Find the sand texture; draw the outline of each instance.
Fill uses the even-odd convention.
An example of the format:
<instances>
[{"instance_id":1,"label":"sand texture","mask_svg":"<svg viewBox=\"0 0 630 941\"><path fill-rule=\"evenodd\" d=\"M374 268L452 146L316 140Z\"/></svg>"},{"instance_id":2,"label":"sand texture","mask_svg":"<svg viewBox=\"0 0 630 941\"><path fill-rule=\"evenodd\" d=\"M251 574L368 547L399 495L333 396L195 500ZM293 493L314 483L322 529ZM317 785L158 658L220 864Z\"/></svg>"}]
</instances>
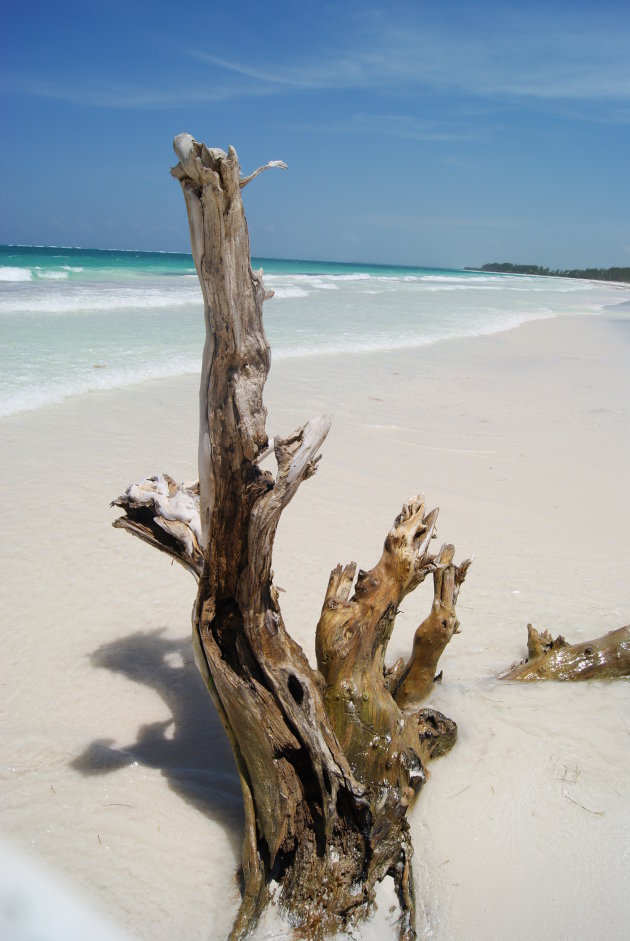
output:
<instances>
[{"instance_id":1,"label":"sand texture","mask_svg":"<svg viewBox=\"0 0 630 941\"><path fill-rule=\"evenodd\" d=\"M287 433L310 416L329 412L335 417L318 475L302 488L280 523L274 565L286 626L314 660L314 630L330 570L338 561L374 565L389 525L405 500L420 490L440 508L439 537L456 545L458 559L476 555L458 604L462 629L443 657L444 678L429 703L458 721L461 739L449 756L435 764L412 816L420 929L435 940L626 938L630 897L629 682L523 685L498 683L496 675L524 655L527 621L577 642L630 622L630 487L629 318L553 318L489 337L451 341L402 352L307 357L275 363L267 388L268 432ZM148 547L111 528L109 502L134 480L163 470L182 480L196 477L197 379L186 377L88 395L0 421L3 481L0 828L7 837L53 870L130 937L154 941L223 939L236 912L241 830L240 790L227 741L192 661L189 614L196 589L192 577ZM390 646L389 660L406 653L431 596L428 584L407 600ZM375 940L379 931L368 923L360 937Z\"/></svg>"}]
</instances>

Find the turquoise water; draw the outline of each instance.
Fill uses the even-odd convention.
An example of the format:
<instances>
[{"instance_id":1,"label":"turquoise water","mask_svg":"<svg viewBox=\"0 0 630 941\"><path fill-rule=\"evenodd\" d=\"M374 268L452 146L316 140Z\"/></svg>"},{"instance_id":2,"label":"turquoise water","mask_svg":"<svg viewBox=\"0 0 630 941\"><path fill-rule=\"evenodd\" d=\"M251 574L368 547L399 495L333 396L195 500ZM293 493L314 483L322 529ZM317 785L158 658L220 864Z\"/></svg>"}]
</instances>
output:
<instances>
[{"instance_id":1,"label":"turquoise water","mask_svg":"<svg viewBox=\"0 0 630 941\"><path fill-rule=\"evenodd\" d=\"M0 282L52 280L86 281L116 278L131 278L149 275L183 275L195 272L191 254L129 251L118 251L64 247L26 246L0 246Z\"/></svg>"},{"instance_id":2,"label":"turquoise water","mask_svg":"<svg viewBox=\"0 0 630 941\"><path fill-rule=\"evenodd\" d=\"M153 275L180 275L195 274L193 259L189 253L122 251L42 246L0 246L0 282L47 281L51 280L80 281L142 278ZM268 275L333 275L361 274L385 277L440 275L448 272L438 269L356 263L254 258L251 263L254 268L263 267ZM477 273L457 271L458 276L477 278Z\"/></svg>"},{"instance_id":3,"label":"turquoise water","mask_svg":"<svg viewBox=\"0 0 630 941\"><path fill-rule=\"evenodd\" d=\"M0 416L31 409L90 391L124 387L147 379L198 372L203 342L202 295L190 254L92 250L73 248L0 246ZM528 320L579 313L599 313L607 306L630 301L630 289L589 282L448 270L328 262L253 258L253 267L265 269L265 285L276 293L265 305L265 326L274 359L329 354L359 355L363 352L418 347L453 338L488 334L515 327Z\"/></svg>"}]
</instances>

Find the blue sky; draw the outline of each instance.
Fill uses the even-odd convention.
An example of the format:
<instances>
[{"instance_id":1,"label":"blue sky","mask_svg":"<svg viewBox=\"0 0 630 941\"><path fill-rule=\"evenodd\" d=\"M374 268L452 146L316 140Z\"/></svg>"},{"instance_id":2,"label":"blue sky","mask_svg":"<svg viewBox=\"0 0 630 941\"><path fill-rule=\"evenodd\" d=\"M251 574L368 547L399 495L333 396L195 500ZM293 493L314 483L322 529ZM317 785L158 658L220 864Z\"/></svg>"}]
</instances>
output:
<instances>
[{"instance_id":1,"label":"blue sky","mask_svg":"<svg viewBox=\"0 0 630 941\"><path fill-rule=\"evenodd\" d=\"M244 174L270 159L285 159L290 170L268 172L244 191L253 253L265 256L451 266L506 260L559 266L630 265L630 9L627 2L453 2L309 2L173 3L111 0L47 3L7 1L2 23L1 97L5 135L0 161L0 242L188 251L187 223L179 186L169 176L172 136L184 130L211 146L236 146Z\"/></svg>"}]
</instances>

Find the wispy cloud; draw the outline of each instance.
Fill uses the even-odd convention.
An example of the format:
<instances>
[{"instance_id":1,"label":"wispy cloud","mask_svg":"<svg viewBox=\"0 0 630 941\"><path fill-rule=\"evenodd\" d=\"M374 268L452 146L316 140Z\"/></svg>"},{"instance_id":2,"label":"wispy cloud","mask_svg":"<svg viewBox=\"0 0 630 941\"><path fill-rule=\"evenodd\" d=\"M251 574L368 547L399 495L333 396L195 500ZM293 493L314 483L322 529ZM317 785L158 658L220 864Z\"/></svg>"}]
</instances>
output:
<instances>
[{"instance_id":1,"label":"wispy cloud","mask_svg":"<svg viewBox=\"0 0 630 941\"><path fill-rule=\"evenodd\" d=\"M248 79L276 86L280 89L284 88L305 89L309 88L320 89L328 86L322 85L322 77L319 64L315 67L314 74L309 74L309 70L300 65L283 67L279 70L270 69L263 66L258 67L198 50L186 50L186 55L201 62Z\"/></svg>"},{"instance_id":2,"label":"wispy cloud","mask_svg":"<svg viewBox=\"0 0 630 941\"><path fill-rule=\"evenodd\" d=\"M498 16L491 31L470 35L465 32L431 27L423 29L382 27L377 35L364 35L351 46L338 45L335 49L294 62L288 57L274 57L275 67L219 56L196 49L186 52L189 56L223 71L270 86L273 93L303 90L398 90L403 92L419 88L490 98L532 98L540 100L630 101L630 61L627 32L606 29L595 21L593 28L582 18L577 26L569 26L546 13L543 30L536 16L533 23L508 12Z\"/></svg>"},{"instance_id":3,"label":"wispy cloud","mask_svg":"<svg viewBox=\"0 0 630 941\"><path fill-rule=\"evenodd\" d=\"M533 104L550 108L561 104L584 108L584 117L624 123L630 98L629 30L620 19L615 29L600 10L582 10L568 23L565 9L538 11L528 6L522 13L510 7L493 10L482 4L483 17L471 17L458 25L458 18L434 12L432 16L410 17L403 27L401 14L394 21L382 11L379 17L366 15L357 19L352 28L334 30L325 45L303 46L301 53L291 52L291 46L266 46L263 54L245 57L223 40L220 55L216 45L173 49L171 62L182 59L186 66L176 74L188 76L156 87L154 75L143 82L139 75L113 83L95 77L78 82L74 76L57 81L26 76L10 79L8 88L19 93L105 108L159 108L269 96L338 92L362 92L403 99L434 95L464 96L473 105L482 103ZM401 129L407 136L414 131Z\"/></svg>"},{"instance_id":4,"label":"wispy cloud","mask_svg":"<svg viewBox=\"0 0 630 941\"><path fill-rule=\"evenodd\" d=\"M443 163L449 166L461 169L471 169L475 168L475 163L468 159L455 155L449 155L443 158Z\"/></svg>"},{"instance_id":5,"label":"wispy cloud","mask_svg":"<svg viewBox=\"0 0 630 941\"><path fill-rule=\"evenodd\" d=\"M421 120L413 116L405 114L365 114L359 113L343 121L321 124L315 123L291 124L291 128L318 133L357 135L365 134L400 139L428 142L444 142L470 140L475 139L478 135L463 125L455 126L452 121L447 125L441 125L435 122Z\"/></svg>"},{"instance_id":6,"label":"wispy cloud","mask_svg":"<svg viewBox=\"0 0 630 941\"><path fill-rule=\"evenodd\" d=\"M387 212L388 213L376 213L358 214L352 217L352 224L373 228L390 229L397 231L418 231L419 226L428 229L444 229L451 232L463 229L516 230L522 225L522 221L516 218L501 219L482 217L466 217L451 215L444 216L426 215L406 215Z\"/></svg>"},{"instance_id":7,"label":"wispy cloud","mask_svg":"<svg viewBox=\"0 0 630 941\"><path fill-rule=\"evenodd\" d=\"M66 102L82 106L96 108L129 109L162 109L186 105L226 102L245 95L250 97L270 95L272 91L264 85L246 89L227 84L218 84L163 89L132 83L67 82L33 78L26 76L0 77L0 89L5 92Z\"/></svg>"}]
</instances>

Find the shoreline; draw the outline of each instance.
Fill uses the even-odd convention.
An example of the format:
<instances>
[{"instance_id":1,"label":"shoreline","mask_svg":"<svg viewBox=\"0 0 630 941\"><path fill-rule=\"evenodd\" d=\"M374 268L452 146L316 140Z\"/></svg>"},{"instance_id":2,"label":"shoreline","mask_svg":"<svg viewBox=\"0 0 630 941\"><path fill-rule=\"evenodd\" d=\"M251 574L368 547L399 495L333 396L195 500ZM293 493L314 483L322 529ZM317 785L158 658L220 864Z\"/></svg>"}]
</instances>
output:
<instances>
[{"instance_id":1,"label":"shoreline","mask_svg":"<svg viewBox=\"0 0 630 941\"><path fill-rule=\"evenodd\" d=\"M625 476L630 459L627 319L601 314L531 320L511 330L398 351L274 360L267 387L268 434L285 434L316 413L333 412L333 425L317 475L302 488L281 521L273 562L287 628L313 660L314 629L330 570L338 561L372 565L394 517L410 494L424 489L429 504L441 506L438 538L455 543L458 559L476 554L458 605L462 629L443 657L444 678L429 702L459 722L460 740L451 754L434 765L411 818L420 934L457 941L492 933L518 941L597 936L605 913L608 937L622 939L626 931L625 892L630 890L626 780L629 776L627 683L500 685L495 676L524 654L527 621L574 641L594 637L630 621L628 595L630 500ZM191 660L189 620L196 586L190 576L149 548L111 528L108 503L134 479L164 471L181 480L196 476L197 376L192 374L81 396L2 420L7 501L2 555L3 667L2 831L79 886L87 899L136 938L198 940L227 935L236 906L241 817L239 786L224 733ZM414 628L427 611L424 585L406 602L389 647L388 662L408 652Z\"/></svg>"},{"instance_id":2,"label":"shoreline","mask_svg":"<svg viewBox=\"0 0 630 941\"><path fill-rule=\"evenodd\" d=\"M307 352L274 353L272 348L272 369L281 363L310 361L332 357L338 360L348 357L394 356L408 350L421 351L463 341L482 339L517 331L526 325L549 320L561 320L579 318L630 319L624 313L630 310L630 298L616 303L604 305L599 312L572 314L548 312L523 320L516 324L505 325L487 332L479 332L466 335L429 338L417 344L367 349L347 349ZM58 397L40 401L35 405L26 405L9 412L0 412L0 428L2 421L35 412L41 409L69 404L83 397L98 394L120 393L155 383L166 383L172 380L176 381L198 376L198 368L187 371L145 376L130 379L122 384L82 389L65 393L58 393ZM96 364L93 369L106 378L108 366ZM623 282L617 285L606 282L591 282L613 287L628 288ZM614 312L621 308L621 316L616 318Z\"/></svg>"}]
</instances>

